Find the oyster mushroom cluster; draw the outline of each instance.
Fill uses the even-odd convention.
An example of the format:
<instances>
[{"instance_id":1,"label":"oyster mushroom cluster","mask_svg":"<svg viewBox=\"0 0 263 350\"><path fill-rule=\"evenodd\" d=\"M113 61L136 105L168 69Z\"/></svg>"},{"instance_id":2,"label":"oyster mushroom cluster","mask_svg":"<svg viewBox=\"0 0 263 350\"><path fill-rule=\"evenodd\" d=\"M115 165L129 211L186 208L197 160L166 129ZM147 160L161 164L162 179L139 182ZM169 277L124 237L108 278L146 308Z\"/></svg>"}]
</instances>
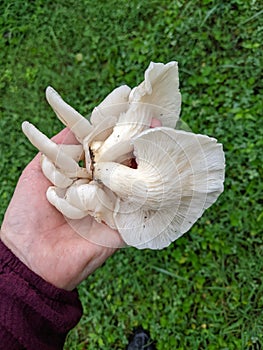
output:
<instances>
[{"instance_id":1,"label":"oyster mushroom cluster","mask_svg":"<svg viewBox=\"0 0 263 350\"><path fill-rule=\"evenodd\" d=\"M217 199L223 189L225 161L222 146L216 139L207 136L175 129L180 114L181 98L179 83L177 62L164 63L151 63L145 73L144 82L132 89L125 85L116 88L93 110L89 121L65 102L52 87L46 89L46 97L57 116L74 134L80 144L68 145L57 145L27 121L22 124L23 131L31 142L42 154L41 166L44 174L53 185L47 191L47 200L67 218L75 220L81 219L89 215L118 231L127 245L139 248L162 249L185 233ZM161 125L153 128L154 124Z\"/></svg>"}]
</instances>

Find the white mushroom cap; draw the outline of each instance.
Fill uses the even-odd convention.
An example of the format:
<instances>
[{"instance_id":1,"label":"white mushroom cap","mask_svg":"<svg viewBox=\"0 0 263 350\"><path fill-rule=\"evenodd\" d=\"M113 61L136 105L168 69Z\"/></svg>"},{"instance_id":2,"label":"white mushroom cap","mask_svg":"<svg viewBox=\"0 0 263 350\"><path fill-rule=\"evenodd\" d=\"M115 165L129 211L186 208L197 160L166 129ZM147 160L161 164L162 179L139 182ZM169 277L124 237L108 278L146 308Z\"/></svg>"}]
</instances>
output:
<instances>
[{"instance_id":1,"label":"white mushroom cap","mask_svg":"<svg viewBox=\"0 0 263 350\"><path fill-rule=\"evenodd\" d=\"M92 125L96 125L106 118L110 116L119 117L123 113L127 111L129 104L129 96L131 88L126 85L122 85L114 90L93 110L90 118Z\"/></svg>"},{"instance_id":2,"label":"white mushroom cap","mask_svg":"<svg viewBox=\"0 0 263 350\"><path fill-rule=\"evenodd\" d=\"M178 63L174 61L164 64L151 62L145 73L145 80L131 91L129 98L130 107L125 118L126 121L138 120L133 117L135 110L139 110L137 114L142 114L145 108L150 109L151 118L155 118L160 120L163 126L174 128L179 118L181 107L181 94L179 90L179 84Z\"/></svg>"},{"instance_id":3,"label":"white mushroom cap","mask_svg":"<svg viewBox=\"0 0 263 350\"><path fill-rule=\"evenodd\" d=\"M131 91L129 95L129 106L126 112L121 114L116 125L113 130L112 134L104 141L97 153L97 160L104 159L112 159L112 150L111 148L136 136L144 130L149 128L153 118L160 120L161 125L174 128L179 118L181 103L181 95L179 89L178 67L177 62L170 62L165 65L161 63L151 63L145 73L145 80ZM128 88L125 92L128 93Z\"/></svg>"},{"instance_id":4,"label":"white mushroom cap","mask_svg":"<svg viewBox=\"0 0 263 350\"><path fill-rule=\"evenodd\" d=\"M161 249L167 246L190 228L209 206L213 204L223 190L224 172L224 154L221 145L217 143L215 139L209 137L163 127L147 130L132 140L138 168L134 169L112 162L100 163L95 166L95 176L121 198L115 211L115 220L117 228L125 242L129 245L141 248Z\"/></svg>"}]
</instances>

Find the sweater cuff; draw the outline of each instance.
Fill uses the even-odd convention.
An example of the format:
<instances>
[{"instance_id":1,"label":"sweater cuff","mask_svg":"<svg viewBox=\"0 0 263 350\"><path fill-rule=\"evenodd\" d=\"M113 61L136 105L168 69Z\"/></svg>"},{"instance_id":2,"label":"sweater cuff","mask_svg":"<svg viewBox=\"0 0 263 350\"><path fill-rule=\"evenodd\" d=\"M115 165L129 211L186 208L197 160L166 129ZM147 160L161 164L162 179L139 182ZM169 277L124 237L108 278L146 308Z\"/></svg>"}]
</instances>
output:
<instances>
[{"instance_id":1,"label":"sweater cuff","mask_svg":"<svg viewBox=\"0 0 263 350\"><path fill-rule=\"evenodd\" d=\"M2 344L5 344L5 349L20 349L24 348L29 349L49 350L62 349L67 334L80 320L82 313L82 307L79 299L77 290L70 292L60 289L48 283L32 271L15 256L0 240L0 335ZM8 343L2 340L4 336Z\"/></svg>"}]
</instances>

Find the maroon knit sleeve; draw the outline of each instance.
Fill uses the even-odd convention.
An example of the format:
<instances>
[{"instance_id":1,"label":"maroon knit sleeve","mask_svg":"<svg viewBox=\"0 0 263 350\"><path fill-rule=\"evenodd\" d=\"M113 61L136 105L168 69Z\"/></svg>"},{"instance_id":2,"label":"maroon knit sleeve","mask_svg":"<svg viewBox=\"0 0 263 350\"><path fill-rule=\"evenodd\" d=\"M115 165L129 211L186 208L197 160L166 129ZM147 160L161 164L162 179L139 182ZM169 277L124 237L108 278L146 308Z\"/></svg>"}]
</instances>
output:
<instances>
[{"instance_id":1,"label":"maroon knit sleeve","mask_svg":"<svg viewBox=\"0 0 263 350\"><path fill-rule=\"evenodd\" d=\"M76 290L70 292L57 288L45 281L39 276L34 273L28 268L0 241L0 350L18 350L22 349L33 350L53 350L62 349L67 334L78 322L82 314L82 307Z\"/></svg>"}]
</instances>

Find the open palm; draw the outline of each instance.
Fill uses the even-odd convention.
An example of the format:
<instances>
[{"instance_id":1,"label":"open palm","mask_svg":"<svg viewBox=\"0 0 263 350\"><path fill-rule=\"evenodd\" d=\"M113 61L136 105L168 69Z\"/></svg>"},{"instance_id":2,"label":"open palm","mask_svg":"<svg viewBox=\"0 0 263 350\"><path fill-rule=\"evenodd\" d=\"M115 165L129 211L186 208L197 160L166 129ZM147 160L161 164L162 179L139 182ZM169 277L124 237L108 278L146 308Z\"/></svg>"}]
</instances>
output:
<instances>
[{"instance_id":1,"label":"open palm","mask_svg":"<svg viewBox=\"0 0 263 350\"><path fill-rule=\"evenodd\" d=\"M40 153L27 165L19 180L13 196L5 215L1 230L1 239L14 253L23 262L32 270L47 281L60 288L68 290L72 290L84 279L98 267L111 255L115 252L117 248L123 246L123 242L117 232L111 229L107 225L97 223L92 217L86 217L82 223L86 226L91 239L86 239L79 235L75 231L63 215L54 208L46 199L46 190L50 186L50 182L46 179L42 173L40 165ZM53 139L58 143L62 143L66 135L68 141L73 137L66 128Z\"/></svg>"}]
</instances>

